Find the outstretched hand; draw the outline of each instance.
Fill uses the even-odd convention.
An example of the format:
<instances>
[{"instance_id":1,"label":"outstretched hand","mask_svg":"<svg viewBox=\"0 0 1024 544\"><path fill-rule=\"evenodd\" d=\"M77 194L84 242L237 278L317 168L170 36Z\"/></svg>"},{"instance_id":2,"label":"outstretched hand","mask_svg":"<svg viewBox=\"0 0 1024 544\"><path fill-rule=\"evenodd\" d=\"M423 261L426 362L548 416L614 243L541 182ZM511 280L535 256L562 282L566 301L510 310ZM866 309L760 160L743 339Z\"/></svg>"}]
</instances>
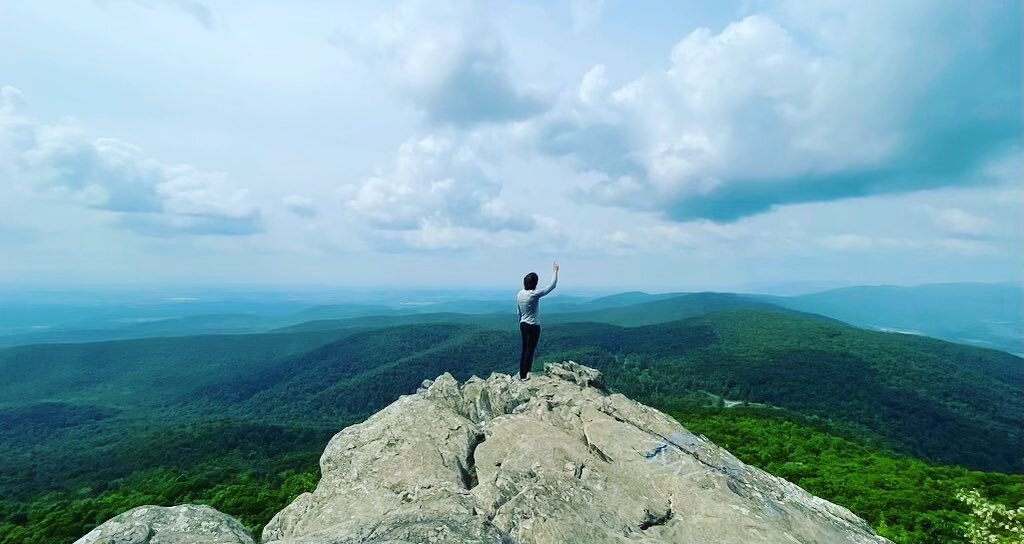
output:
<instances>
[{"instance_id":1,"label":"outstretched hand","mask_svg":"<svg viewBox=\"0 0 1024 544\"><path fill-rule=\"evenodd\" d=\"M552 271L553 273L557 273L559 269L559 264L558 266L557 260L554 260L552 266Z\"/></svg>"}]
</instances>

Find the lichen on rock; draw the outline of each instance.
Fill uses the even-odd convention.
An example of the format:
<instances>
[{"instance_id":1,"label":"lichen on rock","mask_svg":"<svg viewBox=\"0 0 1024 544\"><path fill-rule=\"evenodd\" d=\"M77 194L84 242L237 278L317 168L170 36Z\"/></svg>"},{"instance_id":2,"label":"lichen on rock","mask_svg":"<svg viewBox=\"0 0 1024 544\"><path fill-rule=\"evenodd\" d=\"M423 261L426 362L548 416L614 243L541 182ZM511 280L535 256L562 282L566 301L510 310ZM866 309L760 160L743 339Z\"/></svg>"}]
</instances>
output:
<instances>
[{"instance_id":1,"label":"lichen on rock","mask_svg":"<svg viewBox=\"0 0 1024 544\"><path fill-rule=\"evenodd\" d=\"M73 544L255 544L251 534L241 523L209 506L187 504L172 507L140 506L114 517L79 539Z\"/></svg>"}]
</instances>

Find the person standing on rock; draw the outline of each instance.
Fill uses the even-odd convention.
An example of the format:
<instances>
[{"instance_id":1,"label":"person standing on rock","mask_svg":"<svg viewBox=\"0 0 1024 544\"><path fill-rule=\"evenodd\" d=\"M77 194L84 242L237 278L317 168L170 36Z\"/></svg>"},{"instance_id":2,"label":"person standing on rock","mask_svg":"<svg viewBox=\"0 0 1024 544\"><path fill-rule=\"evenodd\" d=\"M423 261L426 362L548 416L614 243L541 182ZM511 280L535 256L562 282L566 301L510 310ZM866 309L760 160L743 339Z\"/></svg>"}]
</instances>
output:
<instances>
[{"instance_id":1,"label":"person standing on rock","mask_svg":"<svg viewBox=\"0 0 1024 544\"><path fill-rule=\"evenodd\" d=\"M539 278L537 274L532 272L523 277L524 289L517 294L517 309L519 316L522 345L519 374L520 380L528 380L533 361L534 352L538 343L540 332L540 326L537 318L539 309L539 299L556 288L559 266L556 260L552 265L552 278L550 284L543 289L537 290Z\"/></svg>"}]
</instances>

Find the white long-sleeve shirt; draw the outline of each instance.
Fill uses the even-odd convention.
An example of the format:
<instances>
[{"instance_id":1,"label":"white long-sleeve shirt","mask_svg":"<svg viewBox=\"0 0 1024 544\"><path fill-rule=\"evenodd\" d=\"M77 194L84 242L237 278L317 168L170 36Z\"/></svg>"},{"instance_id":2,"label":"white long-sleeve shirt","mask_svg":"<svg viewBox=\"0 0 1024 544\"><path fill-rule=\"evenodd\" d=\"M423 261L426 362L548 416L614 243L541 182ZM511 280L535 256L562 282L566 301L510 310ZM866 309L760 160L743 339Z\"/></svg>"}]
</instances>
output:
<instances>
[{"instance_id":1,"label":"white long-sleeve shirt","mask_svg":"<svg viewBox=\"0 0 1024 544\"><path fill-rule=\"evenodd\" d=\"M524 289L517 294L517 310L519 314L520 322L536 325L538 324L537 318L539 310L539 299L550 292L556 287L557 281L557 271L553 273L550 284L543 289L528 290Z\"/></svg>"}]
</instances>

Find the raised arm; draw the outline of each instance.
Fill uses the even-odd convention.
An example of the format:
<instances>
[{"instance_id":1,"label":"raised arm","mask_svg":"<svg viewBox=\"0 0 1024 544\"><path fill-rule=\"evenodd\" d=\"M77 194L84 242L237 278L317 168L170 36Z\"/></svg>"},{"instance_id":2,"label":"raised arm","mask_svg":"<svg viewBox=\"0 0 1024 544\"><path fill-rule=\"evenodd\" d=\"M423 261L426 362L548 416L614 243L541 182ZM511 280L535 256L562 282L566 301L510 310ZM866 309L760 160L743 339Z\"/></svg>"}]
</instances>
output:
<instances>
[{"instance_id":1,"label":"raised arm","mask_svg":"<svg viewBox=\"0 0 1024 544\"><path fill-rule=\"evenodd\" d=\"M540 297L545 295L549 293L556 287L557 283L559 266L556 260L552 265L552 277L551 281L549 285L543 289L535 292L535 296Z\"/></svg>"}]
</instances>

